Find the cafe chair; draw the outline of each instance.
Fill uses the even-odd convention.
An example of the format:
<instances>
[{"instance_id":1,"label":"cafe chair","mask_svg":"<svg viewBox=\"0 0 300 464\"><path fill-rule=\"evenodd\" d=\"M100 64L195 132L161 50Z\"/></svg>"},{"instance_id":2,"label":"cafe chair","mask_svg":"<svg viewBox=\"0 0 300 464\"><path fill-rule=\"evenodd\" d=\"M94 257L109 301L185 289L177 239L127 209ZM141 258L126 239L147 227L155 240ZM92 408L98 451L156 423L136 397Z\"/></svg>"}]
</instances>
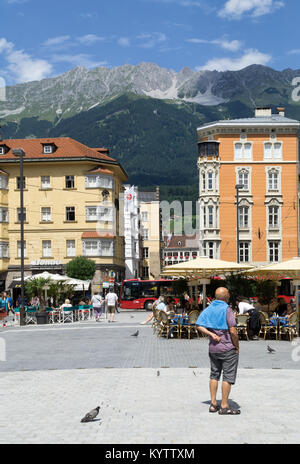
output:
<instances>
[{"instance_id":1,"label":"cafe chair","mask_svg":"<svg viewBox=\"0 0 300 464\"><path fill-rule=\"evenodd\" d=\"M36 308L34 307L27 307L25 310L25 323L26 325L33 324L37 324L36 313Z\"/></svg>"},{"instance_id":2,"label":"cafe chair","mask_svg":"<svg viewBox=\"0 0 300 464\"><path fill-rule=\"evenodd\" d=\"M74 312L75 308L73 307L66 307L62 309L60 313L60 322L64 323L67 322L72 322L73 324L74 318Z\"/></svg>"},{"instance_id":3,"label":"cafe chair","mask_svg":"<svg viewBox=\"0 0 300 464\"><path fill-rule=\"evenodd\" d=\"M298 337L297 322L297 313L295 312L293 313L292 313L289 319L284 323L284 322L280 325L279 330L279 338L280 340L282 335L288 336L291 342L294 336Z\"/></svg>"},{"instance_id":4,"label":"cafe chair","mask_svg":"<svg viewBox=\"0 0 300 464\"><path fill-rule=\"evenodd\" d=\"M188 321L186 324L182 324L181 328L182 332L186 332L189 340L191 338L191 334L196 334L198 339L200 336L198 329L196 325L196 322L200 314L200 311L196 310L192 310L191 312L190 310L188 317Z\"/></svg>"},{"instance_id":5,"label":"cafe chair","mask_svg":"<svg viewBox=\"0 0 300 464\"><path fill-rule=\"evenodd\" d=\"M53 323L60 322L60 314L59 309L55 309L51 307L46 307L46 310L48 314L48 321L49 323Z\"/></svg>"},{"instance_id":6,"label":"cafe chair","mask_svg":"<svg viewBox=\"0 0 300 464\"><path fill-rule=\"evenodd\" d=\"M179 339L180 337L180 324L177 322L175 323L170 320L166 312L162 311L161 310L159 315L160 321L160 323L158 336L160 337L164 336L168 339L171 332L174 336L176 334Z\"/></svg>"},{"instance_id":7,"label":"cafe chair","mask_svg":"<svg viewBox=\"0 0 300 464\"><path fill-rule=\"evenodd\" d=\"M277 325L272 324L269 319L267 319L264 313L265 312L259 311L260 330L258 335L259 337L262 333L264 336L264 340L265 340L268 333L270 335L275 334L276 338L276 341L278 338L278 334Z\"/></svg>"},{"instance_id":8,"label":"cafe chair","mask_svg":"<svg viewBox=\"0 0 300 464\"><path fill-rule=\"evenodd\" d=\"M236 326L239 337L243 338L241 337L244 335L249 342L248 326L248 322L250 318L251 317L247 314L239 314L237 315L236 316L236 320L237 324Z\"/></svg>"},{"instance_id":9,"label":"cafe chair","mask_svg":"<svg viewBox=\"0 0 300 464\"><path fill-rule=\"evenodd\" d=\"M153 309L153 318L152 325L153 333L154 333L159 330L160 324L161 326L160 310L156 309Z\"/></svg>"}]
</instances>

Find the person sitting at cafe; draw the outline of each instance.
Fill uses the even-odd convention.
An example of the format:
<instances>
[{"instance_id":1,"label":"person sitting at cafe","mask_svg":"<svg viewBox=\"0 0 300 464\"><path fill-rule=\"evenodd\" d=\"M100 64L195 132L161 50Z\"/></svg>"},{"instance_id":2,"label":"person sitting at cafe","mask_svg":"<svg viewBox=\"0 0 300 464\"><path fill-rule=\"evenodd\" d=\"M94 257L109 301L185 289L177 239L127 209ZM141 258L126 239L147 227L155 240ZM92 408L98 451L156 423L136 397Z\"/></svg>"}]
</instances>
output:
<instances>
[{"instance_id":1,"label":"person sitting at cafe","mask_svg":"<svg viewBox=\"0 0 300 464\"><path fill-rule=\"evenodd\" d=\"M282 317L287 311L287 304L284 298L279 298L278 301L278 306L276 311L279 317Z\"/></svg>"},{"instance_id":2,"label":"person sitting at cafe","mask_svg":"<svg viewBox=\"0 0 300 464\"><path fill-rule=\"evenodd\" d=\"M66 299L64 303L61 305L59 309L61 310L59 311L64 311L64 308L72 308L72 304L71 304L69 299ZM69 314L73 311L65 311L65 314Z\"/></svg>"},{"instance_id":3,"label":"person sitting at cafe","mask_svg":"<svg viewBox=\"0 0 300 464\"><path fill-rule=\"evenodd\" d=\"M254 306L247 298L243 297L238 297L236 301L237 305L238 305L239 315L245 314L249 314L249 320L248 324L249 328L249 335L250 339L257 340L260 328L259 313L257 309L256 310Z\"/></svg>"},{"instance_id":4,"label":"person sitting at cafe","mask_svg":"<svg viewBox=\"0 0 300 464\"><path fill-rule=\"evenodd\" d=\"M291 315L295 313L295 308L294 308L292 303L291 302L287 304L287 308L284 314L283 313L283 317L288 317L286 318L290 319Z\"/></svg>"},{"instance_id":5,"label":"person sitting at cafe","mask_svg":"<svg viewBox=\"0 0 300 464\"><path fill-rule=\"evenodd\" d=\"M173 298L169 296L166 299L166 304L164 309L163 309L168 315L173 316L176 314L175 307L175 302Z\"/></svg>"},{"instance_id":6,"label":"person sitting at cafe","mask_svg":"<svg viewBox=\"0 0 300 464\"><path fill-rule=\"evenodd\" d=\"M164 309L165 306L164 301L164 296L161 295L157 300L155 300L152 306L153 309ZM140 325L145 325L153 319L154 315L154 313L152 312L145 321L141 322ZM159 306L162 302L163 303L163 307L162 308L158 308L158 304Z\"/></svg>"}]
</instances>

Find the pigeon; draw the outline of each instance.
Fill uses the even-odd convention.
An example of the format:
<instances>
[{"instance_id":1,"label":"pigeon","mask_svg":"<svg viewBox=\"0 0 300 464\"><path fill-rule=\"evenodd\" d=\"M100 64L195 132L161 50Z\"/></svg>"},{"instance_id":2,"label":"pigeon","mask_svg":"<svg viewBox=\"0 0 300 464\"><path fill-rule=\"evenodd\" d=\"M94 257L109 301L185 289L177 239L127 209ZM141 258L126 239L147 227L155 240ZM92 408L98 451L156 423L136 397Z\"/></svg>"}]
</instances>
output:
<instances>
[{"instance_id":1,"label":"pigeon","mask_svg":"<svg viewBox=\"0 0 300 464\"><path fill-rule=\"evenodd\" d=\"M276 350L272 348L268 345L267 348L268 352L271 353L275 352Z\"/></svg>"},{"instance_id":2,"label":"pigeon","mask_svg":"<svg viewBox=\"0 0 300 464\"><path fill-rule=\"evenodd\" d=\"M160 371L158 369L157 374L157 376L160 376Z\"/></svg>"},{"instance_id":3,"label":"pigeon","mask_svg":"<svg viewBox=\"0 0 300 464\"><path fill-rule=\"evenodd\" d=\"M137 330L134 334L130 335L133 336L137 337L139 334L139 330Z\"/></svg>"},{"instance_id":4,"label":"pigeon","mask_svg":"<svg viewBox=\"0 0 300 464\"><path fill-rule=\"evenodd\" d=\"M89 422L94 420L97 416L99 412L100 408L99 406L97 407L86 414L81 420L81 422Z\"/></svg>"}]
</instances>

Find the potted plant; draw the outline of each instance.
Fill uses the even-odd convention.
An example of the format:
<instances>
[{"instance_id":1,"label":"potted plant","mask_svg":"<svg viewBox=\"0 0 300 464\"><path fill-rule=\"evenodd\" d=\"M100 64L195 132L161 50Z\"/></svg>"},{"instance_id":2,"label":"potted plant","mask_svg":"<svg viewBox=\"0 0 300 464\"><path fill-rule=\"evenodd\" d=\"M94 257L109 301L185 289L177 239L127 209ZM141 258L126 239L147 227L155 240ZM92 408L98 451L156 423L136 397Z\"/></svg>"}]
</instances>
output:
<instances>
[{"instance_id":1,"label":"potted plant","mask_svg":"<svg viewBox=\"0 0 300 464\"><path fill-rule=\"evenodd\" d=\"M28 280L25 285L25 289L27 296L29 300L32 298L37 296L39 299L39 308L36 313L37 323L40 324L47 324L48 320L48 315L45 309L46 305L45 292L48 287L49 289L50 280L40 277L38 278L33 278Z\"/></svg>"}]
</instances>

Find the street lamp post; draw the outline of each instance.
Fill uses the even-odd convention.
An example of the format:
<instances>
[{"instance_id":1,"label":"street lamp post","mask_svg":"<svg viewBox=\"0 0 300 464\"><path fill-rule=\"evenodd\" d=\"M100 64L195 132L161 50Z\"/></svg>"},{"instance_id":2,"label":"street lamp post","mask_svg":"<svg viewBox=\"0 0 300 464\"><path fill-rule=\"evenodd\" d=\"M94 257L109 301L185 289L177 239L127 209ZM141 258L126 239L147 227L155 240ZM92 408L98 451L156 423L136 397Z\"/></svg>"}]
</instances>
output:
<instances>
[{"instance_id":1,"label":"street lamp post","mask_svg":"<svg viewBox=\"0 0 300 464\"><path fill-rule=\"evenodd\" d=\"M236 209L237 219L236 231L237 239L237 263L241 262L240 261L239 248L239 210L239 190L244 188L244 185L242 184L238 184L235 186L236 192L236 199L237 211Z\"/></svg>"},{"instance_id":2,"label":"street lamp post","mask_svg":"<svg viewBox=\"0 0 300 464\"><path fill-rule=\"evenodd\" d=\"M14 149L13 154L20 159L20 242L21 248L20 252L21 256L21 296L20 319L20 326L25 325L24 298L24 207L23 192L24 188L23 177L23 159L26 153L21 149Z\"/></svg>"}]
</instances>

